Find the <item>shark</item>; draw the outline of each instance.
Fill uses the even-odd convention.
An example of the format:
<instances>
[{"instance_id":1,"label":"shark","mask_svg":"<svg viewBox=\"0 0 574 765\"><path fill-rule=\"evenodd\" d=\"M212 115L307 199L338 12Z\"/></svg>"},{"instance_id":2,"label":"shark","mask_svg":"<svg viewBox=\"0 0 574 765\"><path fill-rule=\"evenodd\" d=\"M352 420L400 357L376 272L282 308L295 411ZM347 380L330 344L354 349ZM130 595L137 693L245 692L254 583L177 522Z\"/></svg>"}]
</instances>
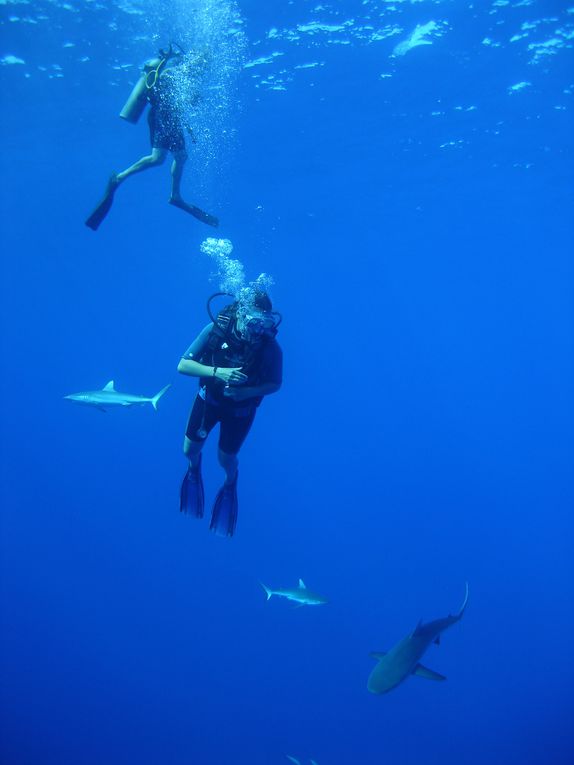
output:
<instances>
[{"instance_id":1,"label":"shark","mask_svg":"<svg viewBox=\"0 0 574 765\"><path fill-rule=\"evenodd\" d=\"M126 393L121 393L116 390L112 379L102 389L93 391L87 391L71 394L63 397L67 400L70 400L76 403L97 408L103 411L113 407L129 407L138 405L151 404L156 411L160 399L169 388L170 384L166 386L153 397L147 397Z\"/></svg>"},{"instance_id":2,"label":"shark","mask_svg":"<svg viewBox=\"0 0 574 765\"><path fill-rule=\"evenodd\" d=\"M291 761L295 765L302 765L300 761L296 758L292 756L288 755L286 755L287 759ZM310 761L310 765L318 765L318 763L312 759Z\"/></svg>"},{"instance_id":3,"label":"shark","mask_svg":"<svg viewBox=\"0 0 574 765\"><path fill-rule=\"evenodd\" d=\"M388 652L377 652L370 654L377 662L369 677L367 686L369 691L375 694L384 694L395 688L412 674L436 681L445 681L446 677L426 667L419 662L431 644L440 644L441 633L461 620L467 605L469 591L466 583L464 603L456 614L434 620L427 623L420 622L412 633L400 641Z\"/></svg>"},{"instance_id":4,"label":"shark","mask_svg":"<svg viewBox=\"0 0 574 765\"><path fill-rule=\"evenodd\" d=\"M261 583L262 586L267 595L267 601L274 595L293 601L300 606L309 605L317 605L324 604L328 602L325 598L307 589L302 579L299 579L298 587L294 588L282 588L272 589Z\"/></svg>"}]
</instances>

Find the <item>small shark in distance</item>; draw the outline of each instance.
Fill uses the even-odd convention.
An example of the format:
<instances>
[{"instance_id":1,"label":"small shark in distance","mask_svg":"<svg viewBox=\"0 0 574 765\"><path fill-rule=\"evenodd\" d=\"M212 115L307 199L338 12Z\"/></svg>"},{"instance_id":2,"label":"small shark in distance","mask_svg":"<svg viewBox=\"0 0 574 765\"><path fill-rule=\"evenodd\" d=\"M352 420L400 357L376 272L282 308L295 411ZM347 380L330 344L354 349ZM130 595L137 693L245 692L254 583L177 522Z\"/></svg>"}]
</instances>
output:
<instances>
[{"instance_id":1,"label":"small shark in distance","mask_svg":"<svg viewBox=\"0 0 574 765\"><path fill-rule=\"evenodd\" d=\"M299 583L297 588L282 588L272 589L261 583L261 584L267 595L268 601L273 595L287 599L296 603L300 606L307 605L318 605L328 603L327 599L307 589L302 579L299 579Z\"/></svg>"},{"instance_id":2,"label":"small shark in distance","mask_svg":"<svg viewBox=\"0 0 574 765\"><path fill-rule=\"evenodd\" d=\"M291 761L295 765L301 765L301 762L296 758L289 755L286 755L287 759ZM310 761L310 765L319 765L312 758Z\"/></svg>"},{"instance_id":3,"label":"small shark in distance","mask_svg":"<svg viewBox=\"0 0 574 765\"><path fill-rule=\"evenodd\" d=\"M368 681L368 690L375 694L384 694L396 687L412 674L438 681L445 681L445 677L423 666L419 661L432 643L439 644L441 633L459 621L463 616L468 600L468 583L466 589L464 601L457 614L434 620L425 624L421 621L412 633L398 643L387 653L380 652L371 654L378 662L370 674Z\"/></svg>"},{"instance_id":4,"label":"small shark in distance","mask_svg":"<svg viewBox=\"0 0 574 765\"><path fill-rule=\"evenodd\" d=\"M112 407L129 407L137 405L143 405L149 403L157 410L157 404L160 399L168 389L170 385L165 386L159 393L152 397L147 397L125 393L121 393L115 390L113 379L100 390L81 392L64 396L64 398L79 404L94 407L104 411Z\"/></svg>"}]
</instances>

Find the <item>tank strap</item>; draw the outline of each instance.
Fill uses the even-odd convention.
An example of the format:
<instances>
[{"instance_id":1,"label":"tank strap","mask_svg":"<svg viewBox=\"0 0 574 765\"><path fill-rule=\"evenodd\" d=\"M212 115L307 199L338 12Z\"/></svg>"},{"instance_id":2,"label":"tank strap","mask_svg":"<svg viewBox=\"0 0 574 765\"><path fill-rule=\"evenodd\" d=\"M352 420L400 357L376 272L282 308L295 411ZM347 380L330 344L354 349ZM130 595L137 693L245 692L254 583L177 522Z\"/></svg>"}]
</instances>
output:
<instances>
[{"instance_id":1,"label":"tank strap","mask_svg":"<svg viewBox=\"0 0 574 765\"><path fill-rule=\"evenodd\" d=\"M160 76L160 71L163 66L167 63L167 58L162 58L156 67L147 72L145 76L145 84L147 89L150 90L154 88ZM150 75L153 78L150 82Z\"/></svg>"}]
</instances>

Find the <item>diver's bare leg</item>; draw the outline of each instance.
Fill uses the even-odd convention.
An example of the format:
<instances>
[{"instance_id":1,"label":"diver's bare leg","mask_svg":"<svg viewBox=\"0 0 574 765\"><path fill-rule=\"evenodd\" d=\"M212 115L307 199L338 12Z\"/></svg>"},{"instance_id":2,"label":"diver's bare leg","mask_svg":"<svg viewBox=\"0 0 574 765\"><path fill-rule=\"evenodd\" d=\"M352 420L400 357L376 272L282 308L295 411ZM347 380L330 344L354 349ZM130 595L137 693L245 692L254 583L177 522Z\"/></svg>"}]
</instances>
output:
<instances>
[{"instance_id":1,"label":"diver's bare leg","mask_svg":"<svg viewBox=\"0 0 574 765\"><path fill-rule=\"evenodd\" d=\"M180 189L184 166L187 159L187 153L184 151L175 153L171 169L172 181L172 188L169 203L189 213L199 220L211 226L218 227L218 218L204 211L199 208L189 204L182 198Z\"/></svg>"},{"instance_id":2,"label":"diver's bare leg","mask_svg":"<svg viewBox=\"0 0 574 765\"><path fill-rule=\"evenodd\" d=\"M174 158L171 167L172 187L171 192L170 203L179 202L183 202L181 194L181 183L184 167L188 157L186 151L181 151L174 154Z\"/></svg>"},{"instance_id":3,"label":"diver's bare leg","mask_svg":"<svg viewBox=\"0 0 574 765\"><path fill-rule=\"evenodd\" d=\"M153 148L151 154L143 157L125 170L117 174L116 177L118 185L132 175L142 172L153 167L156 167L163 164L167 155L167 151L165 149Z\"/></svg>"},{"instance_id":4,"label":"diver's bare leg","mask_svg":"<svg viewBox=\"0 0 574 765\"><path fill-rule=\"evenodd\" d=\"M234 454L229 454L224 452L220 449L218 449L218 457L220 465L222 466L226 473L226 483L232 483L235 479L238 467L238 457Z\"/></svg>"},{"instance_id":5,"label":"diver's bare leg","mask_svg":"<svg viewBox=\"0 0 574 765\"><path fill-rule=\"evenodd\" d=\"M198 442L192 441L185 435L183 450L185 455L188 459L192 469L196 468L199 462L200 455L205 442L203 441Z\"/></svg>"}]
</instances>

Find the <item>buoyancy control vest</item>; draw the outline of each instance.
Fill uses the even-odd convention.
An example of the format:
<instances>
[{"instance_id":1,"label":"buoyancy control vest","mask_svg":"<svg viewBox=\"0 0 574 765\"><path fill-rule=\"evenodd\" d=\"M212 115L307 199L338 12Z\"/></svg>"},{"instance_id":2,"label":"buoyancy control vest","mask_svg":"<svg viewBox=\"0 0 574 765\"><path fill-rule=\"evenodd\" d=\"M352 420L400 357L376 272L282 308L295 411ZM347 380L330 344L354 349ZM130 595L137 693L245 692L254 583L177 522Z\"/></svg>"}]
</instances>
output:
<instances>
[{"instance_id":1,"label":"buoyancy control vest","mask_svg":"<svg viewBox=\"0 0 574 765\"><path fill-rule=\"evenodd\" d=\"M263 363L266 344L273 341L276 331L266 333L256 340L246 340L238 336L235 327L235 321L237 310L237 302L225 307L216 317L202 354L199 359L200 363L216 367L241 367L242 371L248 378L247 386L256 386L262 382ZM225 385L222 381L216 378L200 378L200 386L206 388L209 397L219 403L244 407L251 402L254 406L258 406L264 397L260 396L246 401L236 402L225 397L223 393Z\"/></svg>"}]
</instances>

